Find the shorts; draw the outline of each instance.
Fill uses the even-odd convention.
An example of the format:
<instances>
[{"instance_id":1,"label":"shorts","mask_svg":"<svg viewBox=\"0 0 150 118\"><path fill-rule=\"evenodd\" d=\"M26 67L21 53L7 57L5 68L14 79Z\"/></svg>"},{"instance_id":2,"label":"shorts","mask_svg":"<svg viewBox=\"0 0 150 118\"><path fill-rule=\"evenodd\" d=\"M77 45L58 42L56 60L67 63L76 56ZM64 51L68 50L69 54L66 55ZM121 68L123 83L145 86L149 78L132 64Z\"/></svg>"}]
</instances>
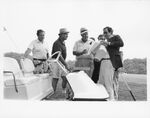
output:
<instances>
[{"instance_id":1,"label":"shorts","mask_svg":"<svg viewBox=\"0 0 150 118\"><path fill-rule=\"evenodd\" d=\"M34 67L35 65L34 74L38 74L47 73L52 74L52 70L50 66L47 62L48 61L41 61L37 59L33 59Z\"/></svg>"},{"instance_id":2,"label":"shorts","mask_svg":"<svg viewBox=\"0 0 150 118\"><path fill-rule=\"evenodd\" d=\"M53 75L52 73L53 78L61 78L62 76L66 76L67 75L61 68L57 63L53 63L51 64L52 68L52 71Z\"/></svg>"}]
</instances>

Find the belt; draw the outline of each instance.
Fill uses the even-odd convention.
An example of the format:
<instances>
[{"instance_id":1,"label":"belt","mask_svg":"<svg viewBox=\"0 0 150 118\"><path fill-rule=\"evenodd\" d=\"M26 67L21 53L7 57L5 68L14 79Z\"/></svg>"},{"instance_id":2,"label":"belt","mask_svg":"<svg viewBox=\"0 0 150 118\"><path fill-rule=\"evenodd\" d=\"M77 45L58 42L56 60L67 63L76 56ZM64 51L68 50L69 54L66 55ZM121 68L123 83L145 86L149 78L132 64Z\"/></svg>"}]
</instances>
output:
<instances>
[{"instance_id":1,"label":"belt","mask_svg":"<svg viewBox=\"0 0 150 118\"><path fill-rule=\"evenodd\" d=\"M42 61L46 61L48 59L41 59L33 58L33 60Z\"/></svg>"},{"instance_id":2,"label":"belt","mask_svg":"<svg viewBox=\"0 0 150 118\"><path fill-rule=\"evenodd\" d=\"M101 66L101 62L105 60L110 60L110 58L102 58L99 62Z\"/></svg>"},{"instance_id":3,"label":"belt","mask_svg":"<svg viewBox=\"0 0 150 118\"><path fill-rule=\"evenodd\" d=\"M100 61L100 62L104 60L110 60L110 58L102 58Z\"/></svg>"},{"instance_id":4,"label":"belt","mask_svg":"<svg viewBox=\"0 0 150 118\"><path fill-rule=\"evenodd\" d=\"M105 60L110 60L110 58L103 58L99 61L98 62L100 65L101 67L101 62Z\"/></svg>"},{"instance_id":5,"label":"belt","mask_svg":"<svg viewBox=\"0 0 150 118\"><path fill-rule=\"evenodd\" d=\"M110 58L103 58L100 60L95 62L99 62L100 63L104 60L110 60Z\"/></svg>"},{"instance_id":6,"label":"belt","mask_svg":"<svg viewBox=\"0 0 150 118\"><path fill-rule=\"evenodd\" d=\"M45 61L47 60L45 59L41 59L33 58L33 62L36 68L39 64L40 65ZM41 61L37 64L35 64L34 61Z\"/></svg>"}]
</instances>

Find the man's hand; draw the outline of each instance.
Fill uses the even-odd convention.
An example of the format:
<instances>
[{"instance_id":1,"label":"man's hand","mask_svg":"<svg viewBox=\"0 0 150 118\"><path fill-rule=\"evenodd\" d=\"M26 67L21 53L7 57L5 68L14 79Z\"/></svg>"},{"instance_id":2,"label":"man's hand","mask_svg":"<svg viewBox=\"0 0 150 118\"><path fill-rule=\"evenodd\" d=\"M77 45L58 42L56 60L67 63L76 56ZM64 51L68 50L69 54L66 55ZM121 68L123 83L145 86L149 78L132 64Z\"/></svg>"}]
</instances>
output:
<instances>
[{"instance_id":1,"label":"man's hand","mask_svg":"<svg viewBox=\"0 0 150 118\"><path fill-rule=\"evenodd\" d=\"M82 52L82 54L86 54L88 52L85 48Z\"/></svg>"},{"instance_id":2,"label":"man's hand","mask_svg":"<svg viewBox=\"0 0 150 118\"><path fill-rule=\"evenodd\" d=\"M105 41L101 41L101 45L104 45L106 48L109 44L109 42Z\"/></svg>"}]
</instances>

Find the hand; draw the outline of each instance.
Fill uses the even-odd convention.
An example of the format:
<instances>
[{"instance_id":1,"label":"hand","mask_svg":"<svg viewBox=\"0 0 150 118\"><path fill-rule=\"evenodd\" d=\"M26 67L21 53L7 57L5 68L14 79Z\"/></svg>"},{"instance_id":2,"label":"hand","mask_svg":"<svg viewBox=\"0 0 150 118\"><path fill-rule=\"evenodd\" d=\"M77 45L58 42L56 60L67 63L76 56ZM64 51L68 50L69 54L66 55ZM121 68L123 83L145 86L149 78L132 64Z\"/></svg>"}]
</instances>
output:
<instances>
[{"instance_id":1,"label":"hand","mask_svg":"<svg viewBox=\"0 0 150 118\"><path fill-rule=\"evenodd\" d=\"M100 60L96 58L94 60L95 62L99 62Z\"/></svg>"},{"instance_id":2,"label":"hand","mask_svg":"<svg viewBox=\"0 0 150 118\"><path fill-rule=\"evenodd\" d=\"M69 73L70 71L70 70L68 66L66 64L65 68L66 68Z\"/></svg>"},{"instance_id":3,"label":"hand","mask_svg":"<svg viewBox=\"0 0 150 118\"><path fill-rule=\"evenodd\" d=\"M101 41L101 45L104 45L106 48L109 44L109 42L105 41Z\"/></svg>"},{"instance_id":4,"label":"hand","mask_svg":"<svg viewBox=\"0 0 150 118\"><path fill-rule=\"evenodd\" d=\"M85 48L82 52L82 54L86 54L88 52Z\"/></svg>"}]
</instances>

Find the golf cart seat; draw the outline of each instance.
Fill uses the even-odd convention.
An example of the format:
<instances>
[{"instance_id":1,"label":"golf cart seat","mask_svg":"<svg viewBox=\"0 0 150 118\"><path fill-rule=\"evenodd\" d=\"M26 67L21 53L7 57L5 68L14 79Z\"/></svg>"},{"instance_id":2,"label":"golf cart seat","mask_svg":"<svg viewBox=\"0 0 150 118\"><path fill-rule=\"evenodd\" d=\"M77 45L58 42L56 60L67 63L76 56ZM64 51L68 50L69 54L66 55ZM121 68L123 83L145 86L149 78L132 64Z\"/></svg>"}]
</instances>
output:
<instances>
[{"instance_id":1,"label":"golf cart seat","mask_svg":"<svg viewBox=\"0 0 150 118\"><path fill-rule=\"evenodd\" d=\"M32 64L26 62L31 62L27 59L25 59L26 64L25 62L24 64L24 60L21 60L21 64L23 69L21 70L18 63L15 59L8 57L4 57L4 64L3 68L4 76L3 74L4 80L4 98L7 99L23 99L30 100L34 99L39 100L43 99L43 98L53 91L52 86L51 88L51 83L50 79L46 79L49 83L49 87L45 86L47 84L45 84L46 82L44 81L46 77L50 77L47 75L34 75L33 73L29 72L31 70ZM25 70L28 70L28 74L26 74ZM23 65L25 64L26 66Z\"/></svg>"}]
</instances>

